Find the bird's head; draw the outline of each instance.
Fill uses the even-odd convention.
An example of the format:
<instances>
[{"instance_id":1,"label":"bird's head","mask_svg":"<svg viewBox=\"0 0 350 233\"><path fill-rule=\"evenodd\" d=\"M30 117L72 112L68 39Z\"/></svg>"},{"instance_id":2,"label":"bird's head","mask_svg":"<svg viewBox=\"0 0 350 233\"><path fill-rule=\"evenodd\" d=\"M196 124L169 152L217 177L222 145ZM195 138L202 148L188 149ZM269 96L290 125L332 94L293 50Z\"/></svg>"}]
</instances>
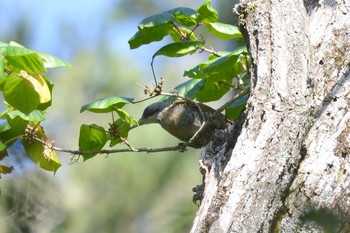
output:
<instances>
[{"instance_id":1,"label":"bird's head","mask_svg":"<svg viewBox=\"0 0 350 233\"><path fill-rule=\"evenodd\" d=\"M139 125L149 124L154 123L158 123L157 117L160 112L170 105L170 103L168 102L157 102L155 103L154 103L145 108L145 109L141 118L139 121Z\"/></svg>"}]
</instances>

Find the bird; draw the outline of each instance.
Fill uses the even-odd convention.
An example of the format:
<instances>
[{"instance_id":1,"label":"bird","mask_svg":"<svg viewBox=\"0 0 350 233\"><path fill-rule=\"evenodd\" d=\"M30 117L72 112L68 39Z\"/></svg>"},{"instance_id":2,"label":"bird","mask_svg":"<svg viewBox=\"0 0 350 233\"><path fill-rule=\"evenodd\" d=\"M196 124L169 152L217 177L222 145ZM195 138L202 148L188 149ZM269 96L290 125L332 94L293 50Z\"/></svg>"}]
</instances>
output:
<instances>
[{"instance_id":1,"label":"bird","mask_svg":"<svg viewBox=\"0 0 350 233\"><path fill-rule=\"evenodd\" d=\"M166 101L153 103L147 107L145 109L140 120L138 121L139 125L151 124L152 123L157 123L169 133L184 142L189 142L198 131L197 139L189 143L189 146L196 148L200 148L208 144L215 134L216 129L225 129L228 123L233 123L228 121L224 115L220 113L214 114L216 113L214 109L204 104L182 99L177 99L174 101ZM205 128L199 132L199 130L206 121L207 123Z\"/></svg>"}]
</instances>

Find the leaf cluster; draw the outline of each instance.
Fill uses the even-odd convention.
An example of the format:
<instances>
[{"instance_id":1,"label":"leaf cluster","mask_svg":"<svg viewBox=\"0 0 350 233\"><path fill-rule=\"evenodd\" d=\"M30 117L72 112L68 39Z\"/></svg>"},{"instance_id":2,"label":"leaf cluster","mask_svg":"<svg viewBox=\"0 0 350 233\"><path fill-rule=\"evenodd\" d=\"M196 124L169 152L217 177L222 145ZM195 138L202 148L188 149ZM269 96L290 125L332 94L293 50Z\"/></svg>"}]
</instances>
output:
<instances>
[{"instance_id":1,"label":"leaf cluster","mask_svg":"<svg viewBox=\"0 0 350 233\"><path fill-rule=\"evenodd\" d=\"M18 138L23 145L28 156L38 165L43 169L55 172L61 165L60 161L55 152L48 146L52 144L47 138L43 129L39 123L45 120L45 111L52 105L52 94L53 84L46 77L48 68L64 67L71 68L71 65L54 56L28 49L17 43L13 42L8 43L0 42L0 91L2 92L5 102L2 108L5 109L0 115L0 160L7 155L7 150ZM0 174L10 173L14 168L8 167L0 164Z\"/></svg>"}]
</instances>

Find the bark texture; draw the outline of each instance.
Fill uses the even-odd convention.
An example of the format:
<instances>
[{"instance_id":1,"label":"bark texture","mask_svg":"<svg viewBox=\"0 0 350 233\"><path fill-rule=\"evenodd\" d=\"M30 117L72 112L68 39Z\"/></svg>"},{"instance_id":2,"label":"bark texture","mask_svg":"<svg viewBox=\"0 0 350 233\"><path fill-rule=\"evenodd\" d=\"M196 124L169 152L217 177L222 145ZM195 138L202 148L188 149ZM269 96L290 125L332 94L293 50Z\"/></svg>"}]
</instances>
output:
<instances>
[{"instance_id":1,"label":"bark texture","mask_svg":"<svg viewBox=\"0 0 350 233\"><path fill-rule=\"evenodd\" d=\"M222 145L209 144L203 151L203 164L211 163L206 175L204 196L199 210L193 224L192 232L316 232L322 230L333 232L350 232L349 220L350 212L350 163L349 159L350 143L350 2L345 0L334 1L262 0L243 1L235 8L246 33L252 60L252 83L251 94L245 112L230 133L230 138Z\"/></svg>"}]
</instances>

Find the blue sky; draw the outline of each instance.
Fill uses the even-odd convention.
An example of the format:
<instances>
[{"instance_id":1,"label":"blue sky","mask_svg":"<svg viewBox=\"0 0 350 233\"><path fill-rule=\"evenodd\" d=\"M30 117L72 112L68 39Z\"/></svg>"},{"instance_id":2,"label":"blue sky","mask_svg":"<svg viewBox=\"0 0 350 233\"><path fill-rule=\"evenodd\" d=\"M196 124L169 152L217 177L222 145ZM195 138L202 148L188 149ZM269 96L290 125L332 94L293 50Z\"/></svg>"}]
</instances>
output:
<instances>
[{"instance_id":1,"label":"blue sky","mask_svg":"<svg viewBox=\"0 0 350 233\"><path fill-rule=\"evenodd\" d=\"M25 18L30 25L33 37L30 40L30 45L25 45L33 49L53 54L66 59L75 51L67 51L72 45L68 44L65 46L62 42L74 41L77 45L94 47L98 41L102 33L109 32L103 26L108 16L109 11L114 1L112 0L94 1L72 0L49 1L41 0L18 0L14 1L8 0L0 2L0 7L2 10L0 17L0 29L2 32L0 35L0 40L4 40L4 33L11 29L21 19ZM132 34L131 30L125 31L125 29L131 28L129 21L126 26L125 22L117 25L122 28L123 33L118 33L117 40L123 40L124 45L122 47L128 46L127 39Z\"/></svg>"}]
</instances>

